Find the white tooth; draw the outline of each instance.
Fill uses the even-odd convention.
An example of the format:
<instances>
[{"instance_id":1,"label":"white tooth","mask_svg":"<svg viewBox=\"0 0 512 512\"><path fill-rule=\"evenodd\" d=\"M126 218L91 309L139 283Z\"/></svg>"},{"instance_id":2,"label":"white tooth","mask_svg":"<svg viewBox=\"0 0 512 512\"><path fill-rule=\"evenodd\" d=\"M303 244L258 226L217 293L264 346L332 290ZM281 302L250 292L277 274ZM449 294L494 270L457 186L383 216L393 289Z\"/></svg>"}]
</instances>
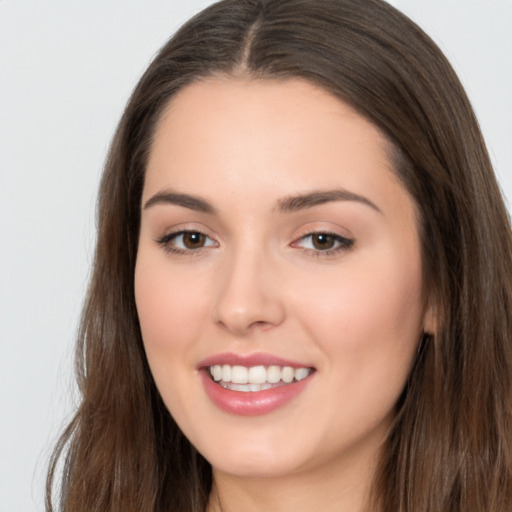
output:
<instances>
[{"instance_id":1,"label":"white tooth","mask_svg":"<svg viewBox=\"0 0 512 512\"><path fill-rule=\"evenodd\" d=\"M248 374L248 382L251 384L262 384L266 382L267 378L267 372L264 366L256 366L249 368Z\"/></svg>"},{"instance_id":2,"label":"white tooth","mask_svg":"<svg viewBox=\"0 0 512 512\"><path fill-rule=\"evenodd\" d=\"M287 383L291 383L293 381L294 377L294 369L291 367L287 367L287 366L283 368L282 373L282 378L283 382Z\"/></svg>"},{"instance_id":3,"label":"white tooth","mask_svg":"<svg viewBox=\"0 0 512 512\"><path fill-rule=\"evenodd\" d=\"M261 384L260 389L261 391L269 389L272 387L270 384L267 383L262 385Z\"/></svg>"},{"instance_id":4,"label":"white tooth","mask_svg":"<svg viewBox=\"0 0 512 512\"><path fill-rule=\"evenodd\" d=\"M230 365L223 365L222 368L222 378L221 380L225 382L231 382L231 378L232 370Z\"/></svg>"},{"instance_id":5,"label":"white tooth","mask_svg":"<svg viewBox=\"0 0 512 512\"><path fill-rule=\"evenodd\" d=\"M240 366L233 366L231 369L231 382L238 384L247 384L248 382L248 371L246 367Z\"/></svg>"},{"instance_id":6,"label":"white tooth","mask_svg":"<svg viewBox=\"0 0 512 512\"><path fill-rule=\"evenodd\" d=\"M232 383L229 387L230 390L245 392L249 392L250 390L248 386L241 384L234 384Z\"/></svg>"},{"instance_id":7,"label":"white tooth","mask_svg":"<svg viewBox=\"0 0 512 512\"><path fill-rule=\"evenodd\" d=\"M299 381L305 378L310 374L309 369L305 368L299 368L295 370L294 375L296 381Z\"/></svg>"},{"instance_id":8,"label":"white tooth","mask_svg":"<svg viewBox=\"0 0 512 512\"><path fill-rule=\"evenodd\" d=\"M251 392L256 392L260 391L261 387L261 385L259 384L249 383L249 388Z\"/></svg>"},{"instance_id":9,"label":"white tooth","mask_svg":"<svg viewBox=\"0 0 512 512\"><path fill-rule=\"evenodd\" d=\"M277 383L281 380L281 370L279 366L269 366L267 370L267 382L272 384Z\"/></svg>"},{"instance_id":10,"label":"white tooth","mask_svg":"<svg viewBox=\"0 0 512 512\"><path fill-rule=\"evenodd\" d=\"M214 365L214 366L210 368L210 370L214 380L216 381L220 381L222 379L223 373L222 367L219 365Z\"/></svg>"}]
</instances>

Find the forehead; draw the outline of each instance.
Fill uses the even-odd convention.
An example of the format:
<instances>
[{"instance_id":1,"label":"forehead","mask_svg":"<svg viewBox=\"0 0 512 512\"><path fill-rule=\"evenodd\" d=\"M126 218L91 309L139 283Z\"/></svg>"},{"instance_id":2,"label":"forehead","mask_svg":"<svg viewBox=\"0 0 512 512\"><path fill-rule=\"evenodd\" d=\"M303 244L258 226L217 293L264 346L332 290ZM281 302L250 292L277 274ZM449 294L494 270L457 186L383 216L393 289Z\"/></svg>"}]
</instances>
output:
<instances>
[{"instance_id":1,"label":"forehead","mask_svg":"<svg viewBox=\"0 0 512 512\"><path fill-rule=\"evenodd\" d=\"M251 79L247 80L213 77L195 82L185 87L171 99L158 124L155 139L167 136L166 144L172 142L168 137L188 139L192 137L204 143L220 142L214 138L215 133L225 130L238 135L232 142L242 138L245 146L252 141L260 143L265 141L264 134L268 134L267 141L279 134L279 143L295 142L294 137L303 136L313 142L340 143L340 137L348 137L341 129L348 125L353 133L351 144L364 145L368 149L372 147L381 152L385 165L389 161L387 152L392 149L389 141L376 126L359 114L351 107L323 89L302 79ZM296 152L301 148L293 147Z\"/></svg>"},{"instance_id":2,"label":"forehead","mask_svg":"<svg viewBox=\"0 0 512 512\"><path fill-rule=\"evenodd\" d=\"M266 196L299 193L313 189L342 187L355 192L377 197L385 185L398 186L390 157L391 145L378 128L347 105L324 90L300 79L280 80L243 80L223 78L212 78L194 83L181 90L171 101L162 115L155 134L148 164L144 197L164 187L183 188L207 195L216 191L221 183L225 191L247 196L260 194Z\"/></svg>"}]
</instances>

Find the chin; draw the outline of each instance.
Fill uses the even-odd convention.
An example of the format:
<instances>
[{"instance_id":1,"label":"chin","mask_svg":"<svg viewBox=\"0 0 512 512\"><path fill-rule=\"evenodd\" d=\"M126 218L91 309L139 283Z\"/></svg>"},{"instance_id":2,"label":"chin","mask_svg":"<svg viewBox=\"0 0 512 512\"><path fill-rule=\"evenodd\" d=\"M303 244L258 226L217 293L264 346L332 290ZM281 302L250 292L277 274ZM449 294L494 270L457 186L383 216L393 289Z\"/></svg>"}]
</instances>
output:
<instances>
[{"instance_id":1,"label":"chin","mask_svg":"<svg viewBox=\"0 0 512 512\"><path fill-rule=\"evenodd\" d=\"M295 449L282 441L277 445L260 438L257 444L255 439L248 438L244 440L233 440L228 446L224 443L209 443L206 447L196 447L212 466L213 470L239 477L267 478L284 476L295 473L305 465L310 458L302 446Z\"/></svg>"},{"instance_id":2,"label":"chin","mask_svg":"<svg viewBox=\"0 0 512 512\"><path fill-rule=\"evenodd\" d=\"M275 453L271 456L262 456L258 453L253 457L245 456L243 460L234 460L230 458L224 458L224 460L214 460L210 461L213 471L224 473L233 476L241 478L275 478L284 477L299 472L300 466L297 461L291 460L282 460L278 453Z\"/></svg>"}]
</instances>

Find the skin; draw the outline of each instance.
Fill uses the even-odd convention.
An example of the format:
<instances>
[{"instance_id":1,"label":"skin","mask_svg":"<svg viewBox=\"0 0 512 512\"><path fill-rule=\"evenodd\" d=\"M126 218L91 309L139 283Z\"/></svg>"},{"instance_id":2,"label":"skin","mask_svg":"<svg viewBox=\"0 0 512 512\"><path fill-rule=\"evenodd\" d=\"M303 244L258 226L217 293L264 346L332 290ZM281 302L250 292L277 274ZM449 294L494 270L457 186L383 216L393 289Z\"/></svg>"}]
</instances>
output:
<instances>
[{"instance_id":1,"label":"skin","mask_svg":"<svg viewBox=\"0 0 512 512\"><path fill-rule=\"evenodd\" d=\"M422 331L433 328L423 291L421 260L415 205L392 171L388 142L376 127L330 94L301 80L272 81L213 78L187 86L172 100L157 128L148 164L142 202L141 228L135 276L136 300L147 357L162 399L184 433L213 466L215 486L208 509L228 511L364 510L378 453L395 413L395 405L410 372ZM316 368L303 392L283 406L267 414L248 417L222 411L207 397L196 365L206 358L224 352L243 354L268 353ZM335 200L292 211L283 211L277 206L291 196L339 188L361 197ZM206 200L216 212L201 211L151 198L170 190ZM354 241L349 249L334 243L335 253L315 248L311 233L331 233ZM162 238L182 229L206 234L202 248L186 248L181 236Z\"/></svg>"}]
</instances>

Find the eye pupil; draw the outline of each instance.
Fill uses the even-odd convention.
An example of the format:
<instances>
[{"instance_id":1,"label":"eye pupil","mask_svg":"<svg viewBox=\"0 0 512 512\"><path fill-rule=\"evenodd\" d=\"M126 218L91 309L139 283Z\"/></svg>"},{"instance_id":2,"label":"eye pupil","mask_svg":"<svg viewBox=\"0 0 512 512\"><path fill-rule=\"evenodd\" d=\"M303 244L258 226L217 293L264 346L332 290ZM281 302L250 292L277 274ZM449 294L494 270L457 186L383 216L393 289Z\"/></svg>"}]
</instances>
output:
<instances>
[{"instance_id":1,"label":"eye pupil","mask_svg":"<svg viewBox=\"0 0 512 512\"><path fill-rule=\"evenodd\" d=\"M183 234L183 243L188 249L192 249L202 247L205 242L205 235L201 233L195 232L188 232Z\"/></svg>"},{"instance_id":2,"label":"eye pupil","mask_svg":"<svg viewBox=\"0 0 512 512\"><path fill-rule=\"evenodd\" d=\"M313 245L316 249L322 250L329 249L333 247L335 242L334 237L331 236L326 234L315 234L312 239Z\"/></svg>"}]
</instances>

